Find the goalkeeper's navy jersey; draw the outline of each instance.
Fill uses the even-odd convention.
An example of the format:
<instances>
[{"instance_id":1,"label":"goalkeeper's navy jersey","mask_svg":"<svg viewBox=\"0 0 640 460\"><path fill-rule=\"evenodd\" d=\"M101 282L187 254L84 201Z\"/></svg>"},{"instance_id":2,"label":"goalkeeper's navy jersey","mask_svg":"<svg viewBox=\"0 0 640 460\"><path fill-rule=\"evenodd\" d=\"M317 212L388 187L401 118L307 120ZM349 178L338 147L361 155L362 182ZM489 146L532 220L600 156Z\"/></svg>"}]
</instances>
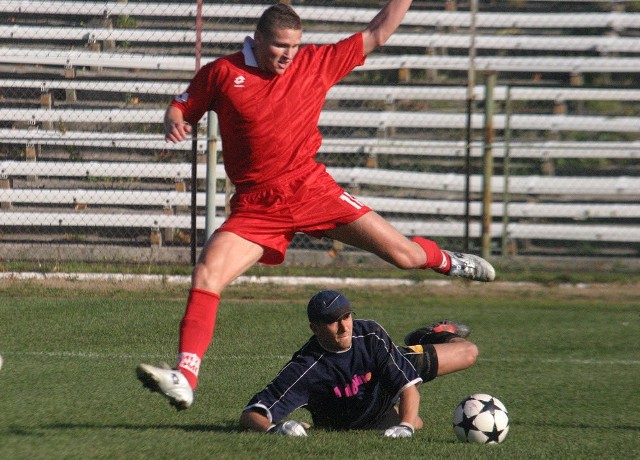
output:
<instances>
[{"instance_id":1,"label":"goalkeeper's navy jersey","mask_svg":"<svg viewBox=\"0 0 640 460\"><path fill-rule=\"evenodd\" d=\"M353 320L353 340L351 349L337 353L324 350L314 336L301 348L264 389L253 397L245 409L262 409L272 423L276 423L298 408L303 407L310 411L315 425L332 429L364 429L376 427L376 422L389 413L404 388L422 381L413 365L398 349L382 326L373 320Z\"/></svg>"}]
</instances>

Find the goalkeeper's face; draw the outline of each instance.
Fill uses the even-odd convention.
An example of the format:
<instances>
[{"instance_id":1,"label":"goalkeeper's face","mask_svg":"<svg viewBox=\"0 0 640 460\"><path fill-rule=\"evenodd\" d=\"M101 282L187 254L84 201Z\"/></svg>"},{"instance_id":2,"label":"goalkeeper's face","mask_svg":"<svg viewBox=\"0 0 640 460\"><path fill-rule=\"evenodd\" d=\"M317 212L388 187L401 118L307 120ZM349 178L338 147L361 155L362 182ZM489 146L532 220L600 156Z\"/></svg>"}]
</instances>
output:
<instances>
[{"instance_id":1,"label":"goalkeeper's face","mask_svg":"<svg viewBox=\"0 0 640 460\"><path fill-rule=\"evenodd\" d=\"M339 318L339 320L328 324L319 322L311 323L311 328L323 348L332 352L338 352L345 351L351 348L352 342L352 338L353 318L351 312Z\"/></svg>"}]
</instances>

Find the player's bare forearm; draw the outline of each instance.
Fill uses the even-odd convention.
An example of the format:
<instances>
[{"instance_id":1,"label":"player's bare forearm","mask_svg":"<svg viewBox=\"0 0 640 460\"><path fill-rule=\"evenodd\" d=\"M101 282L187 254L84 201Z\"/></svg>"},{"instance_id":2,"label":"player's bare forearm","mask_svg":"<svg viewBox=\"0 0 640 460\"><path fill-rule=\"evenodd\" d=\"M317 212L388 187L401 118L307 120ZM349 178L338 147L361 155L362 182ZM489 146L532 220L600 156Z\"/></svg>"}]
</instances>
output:
<instances>
[{"instance_id":1,"label":"player's bare forearm","mask_svg":"<svg viewBox=\"0 0 640 460\"><path fill-rule=\"evenodd\" d=\"M247 410L242 412L239 422L241 429L262 432L266 432L272 425L268 418L264 415L257 411L253 410Z\"/></svg>"},{"instance_id":2,"label":"player's bare forearm","mask_svg":"<svg viewBox=\"0 0 640 460\"><path fill-rule=\"evenodd\" d=\"M396 30L402 21L413 0L389 0L381 10L372 20L363 32L364 50L366 56L376 48L385 44L388 39Z\"/></svg>"},{"instance_id":3,"label":"player's bare forearm","mask_svg":"<svg viewBox=\"0 0 640 460\"><path fill-rule=\"evenodd\" d=\"M420 395L416 385L413 385L406 388L400 395L400 401L398 409L399 409L400 423L408 423L415 429L420 429L422 426L422 422L418 414L419 412Z\"/></svg>"},{"instance_id":4,"label":"player's bare forearm","mask_svg":"<svg viewBox=\"0 0 640 460\"><path fill-rule=\"evenodd\" d=\"M185 124L183 114L181 110L173 106L169 106L165 113L164 121L165 141L176 143L185 140L192 129L190 125Z\"/></svg>"}]
</instances>

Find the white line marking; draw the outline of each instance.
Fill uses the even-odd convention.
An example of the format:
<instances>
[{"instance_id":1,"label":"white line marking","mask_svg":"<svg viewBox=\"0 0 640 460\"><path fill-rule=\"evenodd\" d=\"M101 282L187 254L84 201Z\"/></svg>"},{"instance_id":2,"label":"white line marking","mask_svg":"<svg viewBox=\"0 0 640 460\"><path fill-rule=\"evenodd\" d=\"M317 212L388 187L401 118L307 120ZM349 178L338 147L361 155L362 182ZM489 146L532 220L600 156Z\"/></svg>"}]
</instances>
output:
<instances>
[{"instance_id":1,"label":"white line marking","mask_svg":"<svg viewBox=\"0 0 640 460\"><path fill-rule=\"evenodd\" d=\"M483 361L499 363L503 362L506 363L517 363L522 362L522 363L534 361L538 363L559 364L572 364L595 365L626 365L633 366L640 365L640 360L621 360L615 359L607 360L589 359L567 358L534 358L524 357L522 358L479 358L478 361Z\"/></svg>"},{"instance_id":2,"label":"white line marking","mask_svg":"<svg viewBox=\"0 0 640 460\"><path fill-rule=\"evenodd\" d=\"M303 285L378 286L450 286L455 280L445 277L441 279L421 280L386 278L331 277L299 276L247 276L238 277L231 285L247 283L252 284L275 284L295 286ZM15 272L1 272L0 280L6 279L11 280L53 280L86 281L130 282L134 281L177 284L190 284L192 276L164 275L126 274L118 273L65 273ZM495 281L490 284L497 286L504 285L515 287L532 287L541 286L543 283L524 281ZM557 286L564 288L585 289L591 285L587 283L562 283ZM468 281L474 284L486 284L478 281Z\"/></svg>"},{"instance_id":3,"label":"white line marking","mask_svg":"<svg viewBox=\"0 0 640 460\"><path fill-rule=\"evenodd\" d=\"M250 283L255 284L306 285L343 285L366 286L393 286L416 285L447 286L453 283L451 279L417 281L408 279L378 278L356 278L347 277L341 278L331 277L295 276L240 276L232 284ZM50 273L28 272L0 272L0 279L19 280L55 280L129 282L134 281L179 284L188 284L192 281L190 276L179 276L108 273Z\"/></svg>"}]
</instances>

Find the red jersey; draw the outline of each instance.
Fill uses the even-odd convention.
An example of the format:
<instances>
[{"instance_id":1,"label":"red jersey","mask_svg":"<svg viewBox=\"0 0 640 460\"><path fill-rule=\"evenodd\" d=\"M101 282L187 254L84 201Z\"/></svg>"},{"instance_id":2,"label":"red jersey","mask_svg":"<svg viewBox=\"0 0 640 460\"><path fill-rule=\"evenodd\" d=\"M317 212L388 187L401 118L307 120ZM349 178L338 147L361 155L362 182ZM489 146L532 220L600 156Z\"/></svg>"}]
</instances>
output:
<instances>
[{"instance_id":1,"label":"red jersey","mask_svg":"<svg viewBox=\"0 0 640 460\"><path fill-rule=\"evenodd\" d=\"M314 159L322 141L318 126L318 121L328 90L348 74L352 69L365 61L362 35L358 33L335 44L321 46L308 45L301 48L284 74L276 75L261 71L256 65L251 48L246 43L244 50L216 60L206 65L195 75L185 94L176 97L172 104L183 112L185 120L194 126L209 109L218 114L225 169L231 181L238 187L250 187L271 182L291 173L321 167Z\"/></svg>"}]
</instances>

